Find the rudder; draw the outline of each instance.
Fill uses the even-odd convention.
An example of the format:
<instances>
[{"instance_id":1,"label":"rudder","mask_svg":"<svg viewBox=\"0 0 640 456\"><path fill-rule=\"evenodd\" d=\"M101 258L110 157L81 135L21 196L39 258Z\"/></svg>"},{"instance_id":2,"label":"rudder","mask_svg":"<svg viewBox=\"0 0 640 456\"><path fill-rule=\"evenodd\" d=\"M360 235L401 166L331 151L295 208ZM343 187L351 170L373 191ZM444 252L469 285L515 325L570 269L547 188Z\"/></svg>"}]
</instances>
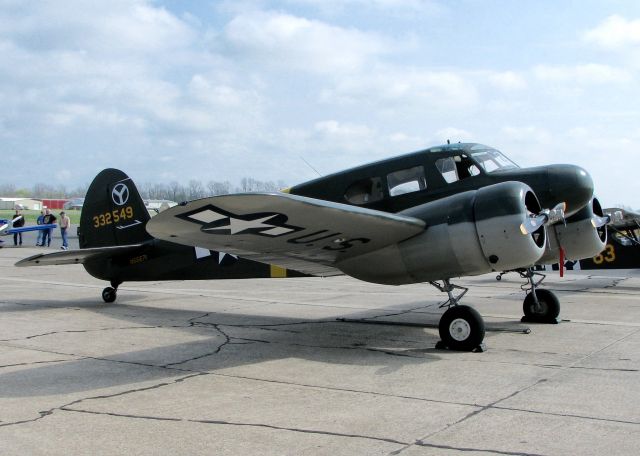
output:
<instances>
[{"instance_id":1,"label":"rudder","mask_svg":"<svg viewBox=\"0 0 640 456\"><path fill-rule=\"evenodd\" d=\"M150 217L142 199L133 181L123 172L116 169L110 168L102 171L95 177L87 192L81 215L79 234L79 240L80 248L102 247L134 244L144 242L154 238L145 231L146 224Z\"/></svg>"}]
</instances>

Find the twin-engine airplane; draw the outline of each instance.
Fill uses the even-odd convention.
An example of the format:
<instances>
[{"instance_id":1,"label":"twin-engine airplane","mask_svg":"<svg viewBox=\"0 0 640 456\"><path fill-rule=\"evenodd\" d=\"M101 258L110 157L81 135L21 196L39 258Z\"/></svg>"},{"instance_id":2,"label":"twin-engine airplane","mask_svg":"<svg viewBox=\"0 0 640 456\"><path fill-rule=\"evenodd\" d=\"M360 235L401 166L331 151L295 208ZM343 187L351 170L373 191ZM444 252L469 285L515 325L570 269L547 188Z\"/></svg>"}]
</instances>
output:
<instances>
[{"instance_id":1,"label":"twin-engine airplane","mask_svg":"<svg viewBox=\"0 0 640 456\"><path fill-rule=\"evenodd\" d=\"M123 281L265 277L291 275L331 276L345 274L368 282L393 285L428 282L449 295L438 327L443 346L458 350L472 350L482 343L485 333L483 318L476 310L459 302L468 289L451 284L451 278L517 269L528 281L528 293L522 306L527 319L540 322L555 322L560 310L558 299L548 290L537 288L533 266L558 262L561 256L571 259L590 258L605 248L607 218L593 195L593 181L586 171L576 166L563 164L521 169L497 150L478 144L452 144L437 147L361 166L303 183L280 193L252 193L225 195L184 202L150 219L132 181L121 171L110 169L102 171L90 186L81 217L80 250L37 255L18 262L17 266L81 263L92 276L112 282L103 292L104 301L114 302L117 288Z\"/></svg>"}]
</instances>

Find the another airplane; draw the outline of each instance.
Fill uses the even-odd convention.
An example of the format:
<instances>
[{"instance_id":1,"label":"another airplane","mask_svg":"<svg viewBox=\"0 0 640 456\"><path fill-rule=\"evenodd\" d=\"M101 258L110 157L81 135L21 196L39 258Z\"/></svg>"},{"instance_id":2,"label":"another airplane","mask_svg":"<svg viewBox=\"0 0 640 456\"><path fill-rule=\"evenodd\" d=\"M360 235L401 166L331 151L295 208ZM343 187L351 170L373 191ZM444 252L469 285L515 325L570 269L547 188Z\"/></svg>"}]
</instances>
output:
<instances>
[{"instance_id":1,"label":"another airplane","mask_svg":"<svg viewBox=\"0 0 640 456\"><path fill-rule=\"evenodd\" d=\"M610 221L594 197L592 179L584 169L570 165L553 165L522 169L492 147L470 144L449 144L353 168L292 187L284 193L253 193L217 196L182 203L149 219L134 184L124 173L112 169L101 172L91 184L81 217L80 250L37 255L18 262L17 266L82 263L91 275L112 282L103 292L104 301L113 302L118 285L124 281L173 279L269 277L274 266L313 276L349 275L368 282L397 285L427 281L449 296L438 327L443 346L457 350L473 350L484 341L484 321L476 310L459 302L468 289L452 284L450 278L509 270L522 270L530 291L523 304L525 315L537 322L555 322L560 310L558 299L548 290L538 289L532 266L557 261L561 255L574 259L590 257L603 250L606 244L606 224ZM207 249L216 260L210 261L211 268L198 267L192 248ZM219 255L237 255L232 269L223 269Z\"/></svg>"},{"instance_id":2,"label":"another airplane","mask_svg":"<svg viewBox=\"0 0 640 456\"><path fill-rule=\"evenodd\" d=\"M640 268L640 214L622 209L616 208L602 210L606 214L611 216L613 221L608 226L610 235L603 251L592 257L576 260L568 260L564 261L564 267L569 270L636 269ZM544 269L559 270L559 264L546 265Z\"/></svg>"},{"instance_id":3,"label":"another airplane","mask_svg":"<svg viewBox=\"0 0 640 456\"><path fill-rule=\"evenodd\" d=\"M5 236L10 235L16 233L21 233L33 231L38 231L56 228L58 224L45 224L28 226L16 227L12 225L20 218L15 218L11 220L7 219L0 219L0 236ZM0 248L2 245L3 240L0 240Z\"/></svg>"}]
</instances>

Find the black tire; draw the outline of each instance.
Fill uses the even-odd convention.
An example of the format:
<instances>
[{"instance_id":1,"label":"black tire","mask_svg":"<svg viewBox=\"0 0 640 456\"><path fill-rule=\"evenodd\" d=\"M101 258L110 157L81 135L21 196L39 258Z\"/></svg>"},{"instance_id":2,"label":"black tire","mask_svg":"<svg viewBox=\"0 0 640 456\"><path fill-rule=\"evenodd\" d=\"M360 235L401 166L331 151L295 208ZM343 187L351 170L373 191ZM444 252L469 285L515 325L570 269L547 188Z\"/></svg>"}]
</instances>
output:
<instances>
[{"instance_id":1,"label":"black tire","mask_svg":"<svg viewBox=\"0 0 640 456\"><path fill-rule=\"evenodd\" d=\"M483 341L485 334L485 326L482 316L474 309L465 305L451 306L442 316L439 323L439 333L444 345L453 350L462 351L471 351L478 347Z\"/></svg>"},{"instance_id":2,"label":"black tire","mask_svg":"<svg viewBox=\"0 0 640 456\"><path fill-rule=\"evenodd\" d=\"M117 293L115 289L111 287L106 287L102 292L102 299L107 303L111 303L115 301L117 297Z\"/></svg>"},{"instance_id":3,"label":"black tire","mask_svg":"<svg viewBox=\"0 0 640 456\"><path fill-rule=\"evenodd\" d=\"M537 289L535 292L540 305L540 309L536 309L535 302L532 293L527 294L523 303L523 312L527 321L540 322L556 322L560 312L560 304L558 299L554 293L546 289Z\"/></svg>"}]
</instances>

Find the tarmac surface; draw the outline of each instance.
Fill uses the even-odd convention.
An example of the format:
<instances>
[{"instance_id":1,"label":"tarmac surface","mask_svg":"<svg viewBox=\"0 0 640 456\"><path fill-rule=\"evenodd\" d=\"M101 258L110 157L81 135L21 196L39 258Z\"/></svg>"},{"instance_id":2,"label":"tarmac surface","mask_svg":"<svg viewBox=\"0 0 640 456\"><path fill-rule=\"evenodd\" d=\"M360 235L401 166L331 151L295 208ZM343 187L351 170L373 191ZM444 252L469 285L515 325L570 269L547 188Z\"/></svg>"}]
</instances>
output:
<instances>
[{"instance_id":1,"label":"tarmac surface","mask_svg":"<svg viewBox=\"0 0 640 456\"><path fill-rule=\"evenodd\" d=\"M87 275L81 266L15 268L15 261L47 249L5 247L0 250L0 455L132 454L283 455L447 455L460 454L519 455L640 455L640 275L639 271L571 272L563 279L551 274L544 283L557 292L563 306L560 325L526 325L519 322L524 294L514 273L497 282L494 275L460 279L456 283L472 287L463 302L475 306L487 321L486 353L464 353L435 350L442 295L429 285L377 286L345 277L219 281L124 283L114 304L105 304L99 295L106 284ZM366 319L366 323L342 322L338 318ZM426 327L374 323L403 322Z\"/></svg>"}]
</instances>

